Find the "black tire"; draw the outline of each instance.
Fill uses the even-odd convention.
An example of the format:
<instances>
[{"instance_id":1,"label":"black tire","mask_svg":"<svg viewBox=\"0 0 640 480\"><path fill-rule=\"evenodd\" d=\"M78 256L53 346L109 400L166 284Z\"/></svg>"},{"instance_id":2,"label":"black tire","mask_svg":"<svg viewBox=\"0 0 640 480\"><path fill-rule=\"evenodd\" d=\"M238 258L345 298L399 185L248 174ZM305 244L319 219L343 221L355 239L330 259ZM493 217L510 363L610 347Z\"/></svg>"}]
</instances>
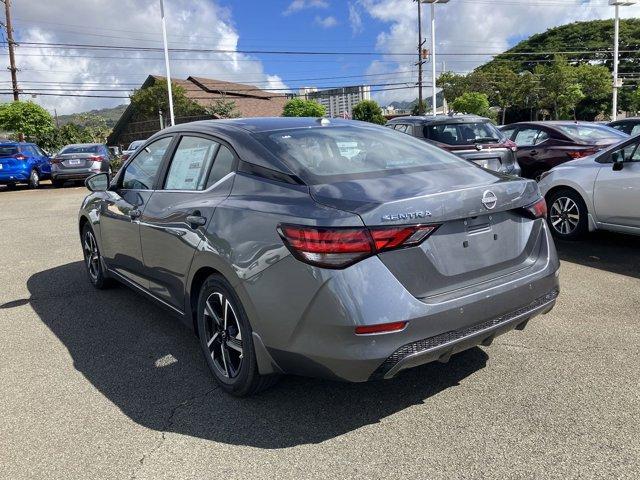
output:
<instances>
[{"instance_id":1,"label":"black tire","mask_svg":"<svg viewBox=\"0 0 640 480\"><path fill-rule=\"evenodd\" d=\"M588 211L585 203L579 193L572 189L566 188L553 191L547 198L548 209L547 218L548 223L553 236L559 239L571 241L581 238L588 230Z\"/></svg>"},{"instance_id":2,"label":"black tire","mask_svg":"<svg viewBox=\"0 0 640 480\"><path fill-rule=\"evenodd\" d=\"M64 186L64 180L52 179L51 182L53 187L56 188L60 188Z\"/></svg>"},{"instance_id":3,"label":"black tire","mask_svg":"<svg viewBox=\"0 0 640 480\"><path fill-rule=\"evenodd\" d=\"M16 183L8 183L7 186L8 189L11 190L15 190L17 186Z\"/></svg>"},{"instance_id":4,"label":"black tire","mask_svg":"<svg viewBox=\"0 0 640 480\"><path fill-rule=\"evenodd\" d=\"M36 169L33 169L30 174L28 184L30 189L35 189L39 188L40 184L40 177Z\"/></svg>"},{"instance_id":5,"label":"black tire","mask_svg":"<svg viewBox=\"0 0 640 480\"><path fill-rule=\"evenodd\" d=\"M81 242L84 258L84 262L90 282L95 288L100 290L108 288L113 284L112 280L108 278L103 266L103 263L95 235L89 224L85 224L82 230Z\"/></svg>"},{"instance_id":6,"label":"black tire","mask_svg":"<svg viewBox=\"0 0 640 480\"><path fill-rule=\"evenodd\" d=\"M208 366L221 388L232 395L240 397L253 395L271 386L277 379L276 375L264 376L259 374L252 338L252 330L241 302L231 285L220 275L214 274L207 278L200 290L197 313L197 324L201 348ZM224 312L227 308L227 322L224 321Z\"/></svg>"}]
</instances>

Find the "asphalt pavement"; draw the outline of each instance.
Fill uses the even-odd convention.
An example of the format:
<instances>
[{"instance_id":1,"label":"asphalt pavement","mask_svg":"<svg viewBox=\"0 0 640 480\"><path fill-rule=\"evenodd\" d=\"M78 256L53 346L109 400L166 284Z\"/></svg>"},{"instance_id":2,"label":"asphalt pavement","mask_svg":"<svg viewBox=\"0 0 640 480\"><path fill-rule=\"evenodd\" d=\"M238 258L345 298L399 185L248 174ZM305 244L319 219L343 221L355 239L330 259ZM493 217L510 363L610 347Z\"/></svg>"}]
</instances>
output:
<instances>
[{"instance_id":1,"label":"asphalt pavement","mask_svg":"<svg viewBox=\"0 0 640 480\"><path fill-rule=\"evenodd\" d=\"M598 233L581 242L560 244L562 292L554 311L536 319L522 332L512 332L497 339L491 347L475 348L452 358L448 364L432 364L406 372L394 380L365 384L348 384L293 377L283 378L275 387L254 398L234 399L216 388L191 332L151 302L124 287L96 292L86 279L76 224L78 207L87 190L81 187L53 189L46 185L42 189L9 191L0 186L0 479L139 479L356 478L379 479L526 478L640 478L640 238Z\"/></svg>"}]
</instances>

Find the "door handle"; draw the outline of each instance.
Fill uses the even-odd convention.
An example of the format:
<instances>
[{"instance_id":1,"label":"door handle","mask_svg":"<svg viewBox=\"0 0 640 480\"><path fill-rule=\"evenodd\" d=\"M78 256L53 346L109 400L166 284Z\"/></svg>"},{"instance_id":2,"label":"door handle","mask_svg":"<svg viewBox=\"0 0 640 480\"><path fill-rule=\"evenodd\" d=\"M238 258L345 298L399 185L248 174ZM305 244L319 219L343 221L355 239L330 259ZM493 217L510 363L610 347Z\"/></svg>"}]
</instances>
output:
<instances>
[{"instance_id":1,"label":"door handle","mask_svg":"<svg viewBox=\"0 0 640 480\"><path fill-rule=\"evenodd\" d=\"M129 213L131 220L135 220L139 218L141 216L142 212L139 209L135 208L137 209L130 210Z\"/></svg>"},{"instance_id":2,"label":"door handle","mask_svg":"<svg viewBox=\"0 0 640 480\"><path fill-rule=\"evenodd\" d=\"M198 227L203 226L207 223L207 219L200 215L202 214L198 211L194 212L193 213L193 214L186 217L186 221L193 229L197 229Z\"/></svg>"},{"instance_id":3,"label":"door handle","mask_svg":"<svg viewBox=\"0 0 640 480\"><path fill-rule=\"evenodd\" d=\"M534 156L538 154L538 151L536 150L532 150L530 153L530 155Z\"/></svg>"}]
</instances>

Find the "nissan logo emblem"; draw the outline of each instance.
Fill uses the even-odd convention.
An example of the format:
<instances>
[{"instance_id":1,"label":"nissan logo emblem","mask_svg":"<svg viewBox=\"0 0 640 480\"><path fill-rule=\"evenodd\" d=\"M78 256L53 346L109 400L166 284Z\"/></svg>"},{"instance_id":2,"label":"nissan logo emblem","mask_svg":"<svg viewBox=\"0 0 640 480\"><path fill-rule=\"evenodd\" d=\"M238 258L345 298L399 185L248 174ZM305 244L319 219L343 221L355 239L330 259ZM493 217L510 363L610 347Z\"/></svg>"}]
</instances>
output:
<instances>
[{"instance_id":1,"label":"nissan logo emblem","mask_svg":"<svg viewBox=\"0 0 640 480\"><path fill-rule=\"evenodd\" d=\"M492 191L488 190L483 193L482 202L485 208L489 210L494 209L497 204L497 197Z\"/></svg>"}]
</instances>

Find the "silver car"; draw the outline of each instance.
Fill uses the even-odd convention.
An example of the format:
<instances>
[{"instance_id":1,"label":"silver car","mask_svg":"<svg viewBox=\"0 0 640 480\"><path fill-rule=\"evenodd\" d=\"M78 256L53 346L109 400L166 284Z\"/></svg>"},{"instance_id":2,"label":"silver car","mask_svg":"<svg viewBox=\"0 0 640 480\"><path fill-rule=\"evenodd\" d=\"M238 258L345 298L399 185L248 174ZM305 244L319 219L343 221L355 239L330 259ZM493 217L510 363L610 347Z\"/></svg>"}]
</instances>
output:
<instances>
[{"instance_id":1,"label":"silver car","mask_svg":"<svg viewBox=\"0 0 640 480\"><path fill-rule=\"evenodd\" d=\"M352 121L305 118L258 118L196 122L167 128L147 140L109 183L108 174L99 174L86 181L91 192L81 206L78 225L89 279L97 289L116 279L158 302L195 330L209 368L224 390L237 395L249 395L269 386L279 374L287 373L358 382L392 378L402 370L433 361L446 362L451 355L480 344L489 345L497 335L524 327L531 318L552 309L559 291L557 252L544 219L547 208L535 182L488 171L429 144L387 128Z\"/></svg>"},{"instance_id":2,"label":"silver car","mask_svg":"<svg viewBox=\"0 0 640 480\"><path fill-rule=\"evenodd\" d=\"M553 234L559 238L569 240L577 239L588 231L607 230L640 235L640 136L637 136L595 155L563 164L543 174L539 186L549 205L548 220Z\"/></svg>"},{"instance_id":3,"label":"silver car","mask_svg":"<svg viewBox=\"0 0 640 480\"><path fill-rule=\"evenodd\" d=\"M101 172L110 173L111 169L110 165L113 155L107 146L103 144L93 143L85 143L81 144L72 144L64 146L51 160L51 176L53 187L60 187L67 181L84 180L93 174Z\"/></svg>"}]
</instances>

